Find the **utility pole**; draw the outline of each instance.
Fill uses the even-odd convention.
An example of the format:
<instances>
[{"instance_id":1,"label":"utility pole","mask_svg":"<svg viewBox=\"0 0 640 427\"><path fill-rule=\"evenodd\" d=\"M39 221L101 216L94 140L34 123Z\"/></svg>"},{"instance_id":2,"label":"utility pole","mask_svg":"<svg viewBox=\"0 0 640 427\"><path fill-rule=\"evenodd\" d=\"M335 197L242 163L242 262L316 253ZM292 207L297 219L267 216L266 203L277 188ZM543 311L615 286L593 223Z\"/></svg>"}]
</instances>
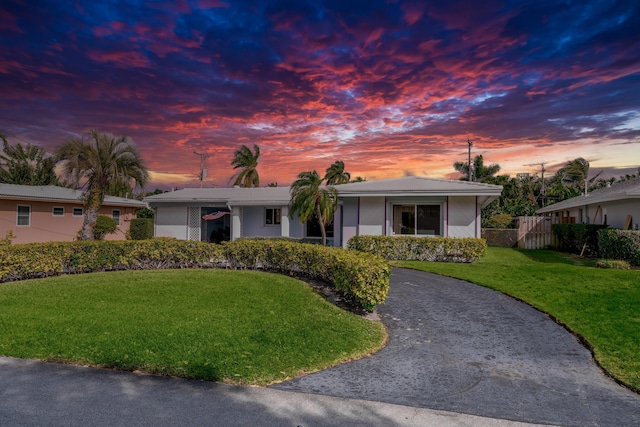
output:
<instances>
[{"instance_id":1,"label":"utility pole","mask_svg":"<svg viewBox=\"0 0 640 427\"><path fill-rule=\"evenodd\" d=\"M210 156L209 155L204 153L199 153L195 151L192 153L200 156L200 171L199 176L200 184L200 188L203 188L203 181L206 176L207 172L205 165L206 158Z\"/></svg>"},{"instance_id":2,"label":"utility pole","mask_svg":"<svg viewBox=\"0 0 640 427\"><path fill-rule=\"evenodd\" d=\"M471 151L472 143L469 138L468 141L468 181L471 182L473 177L471 159Z\"/></svg>"},{"instance_id":3,"label":"utility pole","mask_svg":"<svg viewBox=\"0 0 640 427\"><path fill-rule=\"evenodd\" d=\"M541 189L542 207L546 206L545 205L546 191L546 184L544 179L544 175L546 170L544 165L548 163L544 161L542 161L538 163L529 164L523 165L526 166L536 166L540 165L541 171Z\"/></svg>"}]
</instances>

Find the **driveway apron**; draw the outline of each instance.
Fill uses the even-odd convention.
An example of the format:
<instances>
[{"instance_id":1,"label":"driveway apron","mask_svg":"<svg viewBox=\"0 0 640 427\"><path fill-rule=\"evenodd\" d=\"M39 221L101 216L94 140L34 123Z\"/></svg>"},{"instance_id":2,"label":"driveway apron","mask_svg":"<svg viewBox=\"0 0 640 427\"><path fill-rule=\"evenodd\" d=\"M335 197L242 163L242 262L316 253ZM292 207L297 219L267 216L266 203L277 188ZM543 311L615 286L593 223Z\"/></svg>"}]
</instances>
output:
<instances>
[{"instance_id":1,"label":"driveway apron","mask_svg":"<svg viewBox=\"0 0 640 427\"><path fill-rule=\"evenodd\" d=\"M391 287L388 300L377 310L389 333L389 341L386 347L372 356L272 386L278 389L376 401L534 423L580 426L640 425L640 396L620 386L604 375L594 362L589 351L570 333L542 313L525 304L494 291L459 280L407 269L394 269L391 276Z\"/></svg>"}]
</instances>

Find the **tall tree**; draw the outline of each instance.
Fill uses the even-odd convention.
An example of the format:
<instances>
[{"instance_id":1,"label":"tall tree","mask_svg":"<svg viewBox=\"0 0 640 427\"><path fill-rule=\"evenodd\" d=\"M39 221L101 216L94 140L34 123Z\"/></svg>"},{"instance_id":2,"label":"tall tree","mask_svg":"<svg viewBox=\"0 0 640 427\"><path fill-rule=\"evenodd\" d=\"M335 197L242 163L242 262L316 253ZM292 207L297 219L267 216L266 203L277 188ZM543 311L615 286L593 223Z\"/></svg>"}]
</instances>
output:
<instances>
[{"instance_id":1,"label":"tall tree","mask_svg":"<svg viewBox=\"0 0 640 427\"><path fill-rule=\"evenodd\" d=\"M345 171L345 166L343 161L336 161L329 167L326 170L325 178L327 185L337 185L344 184L350 182L351 177L350 173Z\"/></svg>"},{"instance_id":2,"label":"tall tree","mask_svg":"<svg viewBox=\"0 0 640 427\"><path fill-rule=\"evenodd\" d=\"M561 179L563 183L571 185L579 191L584 191L586 185L592 184L601 172L590 179L588 179L590 165L588 161L581 157L570 161L562 168L557 171L556 175Z\"/></svg>"},{"instance_id":3,"label":"tall tree","mask_svg":"<svg viewBox=\"0 0 640 427\"><path fill-rule=\"evenodd\" d=\"M19 143L13 146L9 145L7 141L3 137L3 151L0 155L0 182L12 184L27 185L57 185L58 181L55 173L56 159L50 155L42 148L28 143L24 146Z\"/></svg>"},{"instance_id":4,"label":"tall tree","mask_svg":"<svg viewBox=\"0 0 640 427\"><path fill-rule=\"evenodd\" d=\"M81 236L82 240L93 240L93 230L101 207L110 185L120 186L133 183L135 187L143 187L148 179L148 172L142 160L136 147L130 139L125 136L114 136L108 133L99 133L92 129L88 134L88 138L68 140L56 152L57 156L62 162L62 172L76 187L83 186L86 192L84 203L85 210Z\"/></svg>"},{"instance_id":5,"label":"tall tree","mask_svg":"<svg viewBox=\"0 0 640 427\"><path fill-rule=\"evenodd\" d=\"M474 156L473 165L473 177L474 181L486 183L491 183L495 175L501 170L499 164L492 164L488 166L485 166L483 156L481 155ZM465 162L455 162L453 166L455 170L463 174L465 176L459 180L468 180L469 172L469 165Z\"/></svg>"},{"instance_id":6,"label":"tall tree","mask_svg":"<svg viewBox=\"0 0 640 427\"><path fill-rule=\"evenodd\" d=\"M233 175L230 181L233 181L233 185L238 185L242 187L259 187L259 175L257 170L259 155L260 157L260 149L258 145L254 145L254 152L243 144L239 149L235 151L233 160L230 162L234 169L240 169L237 173Z\"/></svg>"},{"instance_id":7,"label":"tall tree","mask_svg":"<svg viewBox=\"0 0 640 427\"><path fill-rule=\"evenodd\" d=\"M326 246L327 241L325 225L332 220L336 210L338 202L338 194L335 188L331 185L323 186L323 179L315 170L311 172L303 172L298 175L298 179L292 183L290 191L291 197L289 212L291 218L296 212L300 218L301 224L316 217L319 223L322 239L323 246Z\"/></svg>"}]
</instances>

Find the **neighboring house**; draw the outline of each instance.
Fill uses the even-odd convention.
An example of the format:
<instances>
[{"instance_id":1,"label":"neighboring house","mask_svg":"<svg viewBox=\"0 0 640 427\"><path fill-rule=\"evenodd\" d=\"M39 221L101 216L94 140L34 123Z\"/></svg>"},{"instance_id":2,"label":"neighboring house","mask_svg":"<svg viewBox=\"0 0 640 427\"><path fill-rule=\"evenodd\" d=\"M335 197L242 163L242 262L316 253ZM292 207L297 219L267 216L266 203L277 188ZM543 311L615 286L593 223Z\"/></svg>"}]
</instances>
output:
<instances>
[{"instance_id":1,"label":"neighboring house","mask_svg":"<svg viewBox=\"0 0 640 427\"><path fill-rule=\"evenodd\" d=\"M71 241L76 240L83 223L84 211L82 200L84 193L78 190L54 186L31 186L7 184L0 184L0 238L5 236L7 230L12 230L14 236L13 243L26 243L56 241ZM136 200L107 196L99 213L113 218L118 222L118 230L113 234L107 234L105 239L112 240L125 239L125 233L129 228L131 219L135 217L136 210L147 206L146 203Z\"/></svg>"},{"instance_id":2,"label":"neighboring house","mask_svg":"<svg viewBox=\"0 0 640 427\"><path fill-rule=\"evenodd\" d=\"M603 188L569 199L550 205L538 210L537 213L559 217L561 222L592 224L606 224L613 228L622 229L626 227L637 229L640 222L640 178L632 180L613 184L609 187Z\"/></svg>"},{"instance_id":3,"label":"neighboring house","mask_svg":"<svg viewBox=\"0 0 640 427\"><path fill-rule=\"evenodd\" d=\"M400 235L423 236L480 237L481 227L480 213L482 208L500 196L502 190L501 186L462 181L442 180L414 177L344 184L335 186L339 194L339 205L332 224L328 228L328 236L332 245L345 247L349 238L356 235ZM145 198L151 208L156 208L155 221L155 237L166 236L181 239L208 241L234 240L241 237L255 237L278 236L301 238L320 238L320 231L314 223L301 224L298 217L289 218L290 187L231 188L185 189L156 195Z\"/></svg>"}]
</instances>

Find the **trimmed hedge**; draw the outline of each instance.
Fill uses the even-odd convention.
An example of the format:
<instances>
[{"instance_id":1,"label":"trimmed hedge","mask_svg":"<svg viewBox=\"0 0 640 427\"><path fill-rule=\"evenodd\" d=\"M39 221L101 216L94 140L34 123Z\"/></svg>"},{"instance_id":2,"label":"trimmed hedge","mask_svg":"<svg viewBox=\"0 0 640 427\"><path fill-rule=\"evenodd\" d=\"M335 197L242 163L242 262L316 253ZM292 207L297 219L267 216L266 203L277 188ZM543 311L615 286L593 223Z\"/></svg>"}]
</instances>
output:
<instances>
[{"instance_id":1,"label":"trimmed hedge","mask_svg":"<svg viewBox=\"0 0 640 427\"><path fill-rule=\"evenodd\" d=\"M154 234L154 222L153 218L136 218L131 220L130 225L129 231L129 235L132 240L144 240L153 238Z\"/></svg>"},{"instance_id":2,"label":"trimmed hedge","mask_svg":"<svg viewBox=\"0 0 640 427\"><path fill-rule=\"evenodd\" d=\"M598 242L600 254L603 258L628 261L631 265L640 266L640 232L629 230L603 229L598 232Z\"/></svg>"},{"instance_id":3,"label":"trimmed hedge","mask_svg":"<svg viewBox=\"0 0 640 427\"><path fill-rule=\"evenodd\" d=\"M87 241L22 244L0 247L0 282L17 280L55 275L114 270L140 269L210 267L221 265L224 258L222 247L201 242L183 241L173 239L160 238L144 241Z\"/></svg>"},{"instance_id":4,"label":"trimmed hedge","mask_svg":"<svg viewBox=\"0 0 640 427\"><path fill-rule=\"evenodd\" d=\"M401 236L355 236L348 240L348 248L377 255L388 260L416 260L446 262L459 262L468 263L476 260L486 252L487 245L485 240L480 238L419 237Z\"/></svg>"},{"instance_id":5,"label":"trimmed hedge","mask_svg":"<svg viewBox=\"0 0 640 427\"><path fill-rule=\"evenodd\" d=\"M339 290L352 297L364 308L369 310L386 300L389 288L390 266L385 260L375 255L352 252L337 248L272 239L253 240L249 239L242 239L224 244L225 257L231 268L263 269L293 276L303 276L323 281L332 284Z\"/></svg>"},{"instance_id":6,"label":"trimmed hedge","mask_svg":"<svg viewBox=\"0 0 640 427\"><path fill-rule=\"evenodd\" d=\"M607 225L587 224L552 224L552 233L556 236L558 243L558 250L576 254L581 254L584 246L586 255L594 257L599 257L598 232L607 227Z\"/></svg>"},{"instance_id":7,"label":"trimmed hedge","mask_svg":"<svg viewBox=\"0 0 640 427\"><path fill-rule=\"evenodd\" d=\"M337 248L275 240L239 240L221 245L165 238L156 238L151 240L58 242L15 245L0 247L0 282L65 274L132 269L198 268L218 267L268 270L294 276L302 276L327 282L354 299L365 309L371 310L386 299L389 288L390 267L385 260L373 255L347 251Z\"/></svg>"}]
</instances>

